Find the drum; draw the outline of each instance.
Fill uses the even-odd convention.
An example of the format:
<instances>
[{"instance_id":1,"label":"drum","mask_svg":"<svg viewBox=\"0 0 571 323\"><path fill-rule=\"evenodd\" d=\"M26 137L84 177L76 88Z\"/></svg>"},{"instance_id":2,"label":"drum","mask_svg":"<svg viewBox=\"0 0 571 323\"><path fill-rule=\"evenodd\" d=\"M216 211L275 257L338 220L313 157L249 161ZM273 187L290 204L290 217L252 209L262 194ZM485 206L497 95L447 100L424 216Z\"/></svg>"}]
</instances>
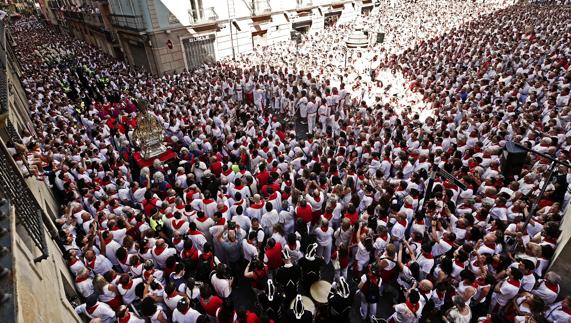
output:
<instances>
[{"instance_id":1,"label":"drum","mask_svg":"<svg viewBox=\"0 0 571 323\"><path fill-rule=\"evenodd\" d=\"M313 300L317 303L321 305L329 303L328 302L328 296L332 286L329 282L322 280L321 280L312 284L310 288L310 294Z\"/></svg>"},{"instance_id":2,"label":"drum","mask_svg":"<svg viewBox=\"0 0 571 323\"><path fill-rule=\"evenodd\" d=\"M307 310L311 312L314 317L316 313L316 309L315 306L313 302L310 298L306 296L302 296L302 300L305 310ZM294 307L295 299L291 301L290 308L291 309L295 308Z\"/></svg>"}]
</instances>

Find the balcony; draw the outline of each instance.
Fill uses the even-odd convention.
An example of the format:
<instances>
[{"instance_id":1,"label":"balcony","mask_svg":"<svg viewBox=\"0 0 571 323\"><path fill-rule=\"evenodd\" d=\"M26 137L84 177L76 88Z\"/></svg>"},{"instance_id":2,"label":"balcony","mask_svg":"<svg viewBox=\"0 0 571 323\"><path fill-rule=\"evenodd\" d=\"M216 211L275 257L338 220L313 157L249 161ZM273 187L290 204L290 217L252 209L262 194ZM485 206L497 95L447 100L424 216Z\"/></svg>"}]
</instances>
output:
<instances>
[{"instance_id":1,"label":"balcony","mask_svg":"<svg viewBox=\"0 0 571 323\"><path fill-rule=\"evenodd\" d=\"M313 1L311 0L297 0L297 3L296 7L297 9L301 9L311 7L313 6Z\"/></svg>"},{"instance_id":2,"label":"balcony","mask_svg":"<svg viewBox=\"0 0 571 323\"><path fill-rule=\"evenodd\" d=\"M5 26L3 21L0 21L0 116L7 115L8 109L8 58L8 49L10 45L7 42L6 31Z\"/></svg>"},{"instance_id":3,"label":"balcony","mask_svg":"<svg viewBox=\"0 0 571 323\"><path fill-rule=\"evenodd\" d=\"M145 31L146 27L142 16L124 15L110 14L112 25L117 28L125 29L138 32Z\"/></svg>"},{"instance_id":4,"label":"balcony","mask_svg":"<svg viewBox=\"0 0 571 323\"><path fill-rule=\"evenodd\" d=\"M83 20L83 16L81 12L69 11L63 11L63 14L66 19L75 21L80 22L84 21Z\"/></svg>"},{"instance_id":5,"label":"balcony","mask_svg":"<svg viewBox=\"0 0 571 323\"><path fill-rule=\"evenodd\" d=\"M84 22L89 25L97 27L102 27L104 26L103 19L100 13L84 13L83 16L83 22Z\"/></svg>"},{"instance_id":6,"label":"balcony","mask_svg":"<svg viewBox=\"0 0 571 323\"><path fill-rule=\"evenodd\" d=\"M270 4L268 0L254 0L250 3L252 3L251 10L253 16L257 16L270 14L272 10Z\"/></svg>"},{"instance_id":7,"label":"balcony","mask_svg":"<svg viewBox=\"0 0 571 323\"><path fill-rule=\"evenodd\" d=\"M218 16L214 9L214 7L209 7L207 8L203 8L199 10L194 10L196 9L190 10L188 11L189 19L191 25L205 24L214 22L218 20Z\"/></svg>"},{"instance_id":8,"label":"balcony","mask_svg":"<svg viewBox=\"0 0 571 323\"><path fill-rule=\"evenodd\" d=\"M33 261L38 262L48 257L48 250L43 223L44 212L28 186L20 170L4 146L0 144L0 164L3 165L0 169L0 195L5 198L9 199L16 209L16 225L22 225L28 234L31 241L41 251L41 255ZM9 133L16 130L13 129L5 129ZM13 127L8 122L8 128Z\"/></svg>"}]
</instances>

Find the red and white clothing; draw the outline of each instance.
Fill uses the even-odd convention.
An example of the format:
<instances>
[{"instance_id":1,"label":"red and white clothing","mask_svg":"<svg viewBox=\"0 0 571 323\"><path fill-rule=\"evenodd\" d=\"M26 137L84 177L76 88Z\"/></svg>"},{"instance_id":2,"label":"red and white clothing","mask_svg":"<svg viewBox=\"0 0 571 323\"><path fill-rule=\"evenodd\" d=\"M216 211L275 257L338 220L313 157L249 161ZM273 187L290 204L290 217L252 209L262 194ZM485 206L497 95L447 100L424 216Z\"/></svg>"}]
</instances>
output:
<instances>
[{"instance_id":1,"label":"red and white clothing","mask_svg":"<svg viewBox=\"0 0 571 323\"><path fill-rule=\"evenodd\" d=\"M74 309L77 314L84 314L91 319L97 318L101 319L105 323L110 323L115 321L115 313L110 306L104 303L97 301L95 305L88 308L85 303L80 305Z\"/></svg>"},{"instance_id":2,"label":"red and white clothing","mask_svg":"<svg viewBox=\"0 0 571 323\"><path fill-rule=\"evenodd\" d=\"M560 289L559 285L557 284L550 283L544 280L540 280L536 288L531 291L531 293L543 299L544 303L548 305L553 303L557 299Z\"/></svg>"},{"instance_id":3,"label":"red and white clothing","mask_svg":"<svg viewBox=\"0 0 571 323\"><path fill-rule=\"evenodd\" d=\"M113 269L113 266L111 262L105 256L101 255L97 255L92 261L89 261L85 260L85 266L92 270L95 274L99 274L102 275L109 271Z\"/></svg>"},{"instance_id":4,"label":"red and white clothing","mask_svg":"<svg viewBox=\"0 0 571 323\"><path fill-rule=\"evenodd\" d=\"M195 323L200 315L201 314L197 311L189 307L187 311L186 312L182 312L177 309L176 308L173 312L172 317L173 322L182 323Z\"/></svg>"},{"instance_id":5,"label":"red and white clothing","mask_svg":"<svg viewBox=\"0 0 571 323\"><path fill-rule=\"evenodd\" d=\"M507 279L500 283L501 285L499 293L494 292L492 296L492 304L497 304L501 307L505 306L509 302L518 294L521 285L520 281L511 279Z\"/></svg>"},{"instance_id":6,"label":"red and white clothing","mask_svg":"<svg viewBox=\"0 0 571 323\"><path fill-rule=\"evenodd\" d=\"M176 249L172 248L169 248L165 246L164 247L160 247L154 246L151 252L153 258L158 268L165 268L166 264L166 260L170 257L176 254Z\"/></svg>"},{"instance_id":7,"label":"red and white clothing","mask_svg":"<svg viewBox=\"0 0 571 323\"><path fill-rule=\"evenodd\" d=\"M135 289L137 285L143 282L144 281L140 278L137 278L130 280L130 282L126 284L119 284L118 283L117 288L123 299L123 303L127 305L130 305L137 297L135 293Z\"/></svg>"}]
</instances>

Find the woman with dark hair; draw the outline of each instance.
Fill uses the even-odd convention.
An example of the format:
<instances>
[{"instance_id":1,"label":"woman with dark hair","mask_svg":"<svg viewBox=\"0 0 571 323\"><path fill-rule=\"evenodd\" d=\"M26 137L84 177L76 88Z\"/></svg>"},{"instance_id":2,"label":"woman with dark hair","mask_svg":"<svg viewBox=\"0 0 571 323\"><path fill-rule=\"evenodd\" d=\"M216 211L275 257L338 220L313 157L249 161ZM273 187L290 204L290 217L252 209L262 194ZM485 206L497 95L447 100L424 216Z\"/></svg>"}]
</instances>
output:
<instances>
[{"instance_id":1,"label":"woman with dark hair","mask_svg":"<svg viewBox=\"0 0 571 323\"><path fill-rule=\"evenodd\" d=\"M166 314L161 306L157 306L154 300L150 297L145 297L140 304L140 313L144 316L150 319L150 322L154 323L158 322L163 323L167 323L168 319Z\"/></svg>"},{"instance_id":2,"label":"woman with dark hair","mask_svg":"<svg viewBox=\"0 0 571 323\"><path fill-rule=\"evenodd\" d=\"M237 315L234 309L234 305L231 299L225 299L222 304L218 309L215 316L217 321L217 323L232 323L237 319Z\"/></svg>"}]
</instances>

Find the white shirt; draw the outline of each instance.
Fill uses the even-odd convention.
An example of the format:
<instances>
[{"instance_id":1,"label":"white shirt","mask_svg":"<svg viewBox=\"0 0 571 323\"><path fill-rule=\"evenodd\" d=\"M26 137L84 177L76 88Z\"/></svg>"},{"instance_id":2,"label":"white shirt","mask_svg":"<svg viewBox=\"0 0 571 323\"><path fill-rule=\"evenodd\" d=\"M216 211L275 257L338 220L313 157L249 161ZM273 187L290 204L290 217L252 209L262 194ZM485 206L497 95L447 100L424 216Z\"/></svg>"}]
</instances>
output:
<instances>
[{"instance_id":1,"label":"white shirt","mask_svg":"<svg viewBox=\"0 0 571 323\"><path fill-rule=\"evenodd\" d=\"M103 320L103 322L108 323L114 322L115 318L115 313L110 306L105 303L101 302L96 302L97 308L91 313L87 312L86 303L82 304L75 308L75 312L78 314L84 314L90 318L99 318Z\"/></svg>"},{"instance_id":2,"label":"white shirt","mask_svg":"<svg viewBox=\"0 0 571 323\"><path fill-rule=\"evenodd\" d=\"M324 232L321 226L315 228L314 232L316 236L317 243L321 246L327 246L332 245L332 240L334 231L331 227L327 227L327 228Z\"/></svg>"},{"instance_id":3,"label":"white shirt","mask_svg":"<svg viewBox=\"0 0 571 323\"><path fill-rule=\"evenodd\" d=\"M124 286L121 284L117 284L117 288L119 292L122 296L124 304L129 305L137 298L135 291L137 285L143 282L144 281L140 278L134 278L136 279L132 279L132 283L130 287L128 289Z\"/></svg>"},{"instance_id":4,"label":"white shirt","mask_svg":"<svg viewBox=\"0 0 571 323\"><path fill-rule=\"evenodd\" d=\"M253 258L258 256L258 250L255 245L250 244L245 238L242 242L242 248L244 256L244 259L249 262L249 260L250 262Z\"/></svg>"},{"instance_id":5,"label":"white shirt","mask_svg":"<svg viewBox=\"0 0 571 323\"><path fill-rule=\"evenodd\" d=\"M185 314L181 313L178 309L175 309L172 316L173 323L195 323L200 315L201 314L197 311L191 308L189 308L187 312Z\"/></svg>"},{"instance_id":6,"label":"white shirt","mask_svg":"<svg viewBox=\"0 0 571 323\"><path fill-rule=\"evenodd\" d=\"M218 278L216 274L214 274L211 279L211 283L212 283L214 289L219 297L224 298L226 298L231 294L232 290L230 283L230 281L226 279L222 279Z\"/></svg>"}]
</instances>

